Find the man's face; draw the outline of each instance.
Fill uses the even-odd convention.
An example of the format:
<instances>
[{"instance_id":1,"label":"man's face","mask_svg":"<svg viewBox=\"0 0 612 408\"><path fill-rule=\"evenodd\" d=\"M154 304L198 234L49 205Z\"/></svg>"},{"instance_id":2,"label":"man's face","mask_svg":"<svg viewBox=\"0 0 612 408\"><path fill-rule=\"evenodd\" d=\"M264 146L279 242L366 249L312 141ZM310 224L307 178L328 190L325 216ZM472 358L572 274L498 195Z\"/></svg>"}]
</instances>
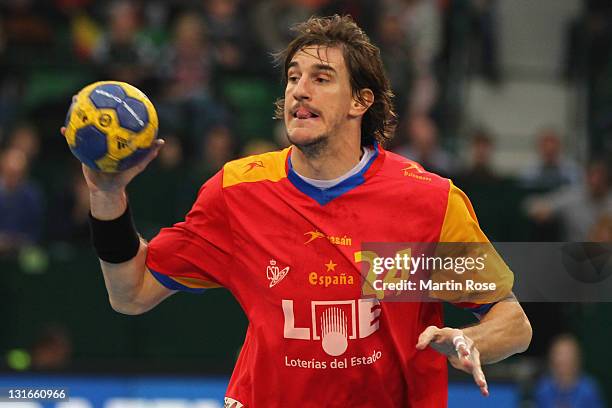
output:
<instances>
[{"instance_id":1,"label":"man's face","mask_svg":"<svg viewBox=\"0 0 612 408\"><path fill-rule=\"evenodd\" d=\"M559 160L561 152L561 143L559 138L554 132L550 131L546 131L540 136L539 145L539 149L540 155L545 164L551 165L555 165Z\"/></svg>"},{"instance_id":2,"label":"man's face","mask_svg":"<svg viewBox=\"0 0 612 408\"><path fill-rule=\"evenodd\" d=\"M474 164L479 165L487 165L491 161L492 149L492 145L488 141L482 140L476 140L473 145L473 152Z\"/></svg>"},{"instance_id":3,"label":"man's face","mask_svg":"<svg viewBox=\"0 0 612 408\"><path fill-rule=\"evenodd\" d=\"M586 179L587 185L592 195L597 197L602 196L606 194L608 190L608 174L607 169L605 164L597 162L589 165L587 170Z\"/></svg>"},{"instance_id":4,"label":"man's face","mask_svg":"<svg viewBox=\"0 0 612 408\"><path fill-rule=\"evenodd\" d=\"M576 377L579 370L580 364L579 350L577 345L575 342L568 340L560 340L551 348L550 359L550 364L554 375L563 381L572 382Z\"/></svg>"},{"instance_id":5,"label":"man's face","mask_svg":"<svg viewBox=\"0 0 612 408\"><path fill-rule=\"evenodd\" d=\"M328 142L330 138L339 132L349 119L349 114L352 102L352 95L348 72L341 49L337 47L310 46L302 49L295 54L289 65L285 95L284 115L288 138L291 143L299 147L313 146Z\"/></svg>"}]
</instances>

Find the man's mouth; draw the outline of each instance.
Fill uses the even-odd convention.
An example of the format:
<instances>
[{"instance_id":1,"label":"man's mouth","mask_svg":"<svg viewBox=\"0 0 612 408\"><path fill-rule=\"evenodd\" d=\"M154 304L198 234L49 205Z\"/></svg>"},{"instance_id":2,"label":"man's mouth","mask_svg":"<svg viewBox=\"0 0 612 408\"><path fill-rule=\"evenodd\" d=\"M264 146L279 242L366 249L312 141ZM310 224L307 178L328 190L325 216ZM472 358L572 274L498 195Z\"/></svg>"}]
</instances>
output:
<instances>
[{"instance_id":1,"label":"man's mouth","mask_svg":"<svg viewBox=\"0 0 612 408\"><path fill-rule=\"evenodd\" d=\"M302 120L318 118L320 116L319 115L304 107L299 107L293 111L293 117Z\"/></svg>"}]
</instances>

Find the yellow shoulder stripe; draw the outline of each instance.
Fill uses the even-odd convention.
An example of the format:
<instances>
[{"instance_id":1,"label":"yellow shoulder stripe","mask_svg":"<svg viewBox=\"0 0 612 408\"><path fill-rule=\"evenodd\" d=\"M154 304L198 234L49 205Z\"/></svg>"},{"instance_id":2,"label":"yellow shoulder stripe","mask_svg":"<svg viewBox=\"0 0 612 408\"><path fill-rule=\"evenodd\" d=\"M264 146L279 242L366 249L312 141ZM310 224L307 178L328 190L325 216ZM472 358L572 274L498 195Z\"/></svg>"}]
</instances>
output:
<instances>
[{"instance_id":1,"label":"yellow shoulder stripe","mask_svg":"<svg viewBox=\"0 0 612 408\"><path fill-rule=\"evenodd\" d=\"M451 182L448 196L448 200L446 212L439 241L442 242L490 242L480 228L476 215L468 198L463 191L458 188Z\"/></svg>"},{"instance_id":2,"label":"yellow shoulder stripe","mask_svg":"<svg viewBox=\"0 0 612 408\"><path fill-rule=\"evenodd\" d=\"M444 259L451 257L456 259L465 258L480 259L484 264L484 268L467 270L461 275L461 281L466 282L470 280L481 283L495 284L493 290L466 289L461 291L444 290L430 293L431 296L446 301L455 303L466 302L480 304L493 303L506 298L511 294L514 280L513 274L479 226L475 212L466 194L451 183L448 195L447 208L439 242L452 244L440 244L436 250L436 255ZM447 270L442 269L431 276L434 282L448 282L457 278L457 273L451 269Z\"/></svg>"},{"instance_id":3,"label":"yellow shoulder stripe","mask_svg":"<svg viewBox=\"0 0 612 408\"><path fill-rule=\"evenodd\" d=\"M224 166L223 173L223 188L242 183L265 181L270 181L275 182L287 177L285 166L286 159L289 152L289 147L283 150L245 157L228 163Z\"/></svg>"}]
</instances>

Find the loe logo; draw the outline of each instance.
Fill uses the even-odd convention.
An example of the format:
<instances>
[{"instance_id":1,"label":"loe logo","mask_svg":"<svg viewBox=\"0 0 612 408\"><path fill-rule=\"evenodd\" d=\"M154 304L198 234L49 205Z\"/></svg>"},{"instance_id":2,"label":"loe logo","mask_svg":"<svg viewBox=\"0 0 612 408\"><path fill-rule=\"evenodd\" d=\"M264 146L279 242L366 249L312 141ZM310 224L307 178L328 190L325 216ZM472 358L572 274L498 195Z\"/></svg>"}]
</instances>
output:
<instances>
[{"instance_id":1,"label":"loe logo","mask_svg":"<svg viewBox=\"0 0 612 408\"><path fill-rule=\"evenodd\" d=\"M298 327L295 316L294 301L283 299L282 304L284 319L284 338L312 341L321 341L322 348L329 356L339 356L345 353L348 347L349 340L361 339L369 336L379 329L379 319L381 312L380 303L375 299L366 299L335 301L311 301L309 311L309 325L305 327Z\"/></svg>"}]
</instances>

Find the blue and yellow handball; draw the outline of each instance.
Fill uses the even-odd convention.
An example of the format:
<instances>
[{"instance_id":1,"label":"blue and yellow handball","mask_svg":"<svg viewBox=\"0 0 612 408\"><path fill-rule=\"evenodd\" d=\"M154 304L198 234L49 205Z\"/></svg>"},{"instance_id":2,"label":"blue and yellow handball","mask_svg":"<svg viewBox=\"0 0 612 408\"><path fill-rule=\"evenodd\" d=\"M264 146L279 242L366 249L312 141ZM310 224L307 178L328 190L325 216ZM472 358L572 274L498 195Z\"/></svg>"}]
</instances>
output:
<instances>
[{"instance_id":1,"label":"blue and yellow handball","mask_svg":"<svg viewBox=\"0 0 612 408\"><path fill-rule=\"evenodd\" d=\"M127 83L114 81L104 81L91 84L85 87L74 97L66 118L64 135L73 154L85 165L95 170L110 173L122 171L134 166L144 159L152 147L158 131L158 118L154 106L145 94L135 87Z\"/></svg>"}]
</instances>

